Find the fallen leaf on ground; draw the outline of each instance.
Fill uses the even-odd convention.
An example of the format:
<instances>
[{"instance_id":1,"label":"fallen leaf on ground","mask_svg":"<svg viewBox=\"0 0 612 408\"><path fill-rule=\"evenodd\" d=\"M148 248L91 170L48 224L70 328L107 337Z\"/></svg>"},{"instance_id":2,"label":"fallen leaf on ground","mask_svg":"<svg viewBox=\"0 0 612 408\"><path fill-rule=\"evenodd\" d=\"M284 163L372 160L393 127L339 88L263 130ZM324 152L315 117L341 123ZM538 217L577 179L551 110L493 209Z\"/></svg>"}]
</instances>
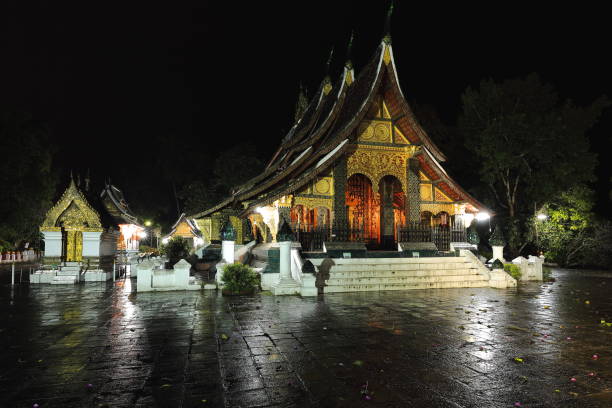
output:
<instances>
[{"instance_id":1,"label":"fallen leaf on ground","mask_svg":"<svg viewBox=\"0 0 612 408\"><path fill-rule=\"evenodd\" d=\"M515 356L514 361L520 363L524 363L524 360L522 358L516 357Z\"/></svg>"}]
</instances>

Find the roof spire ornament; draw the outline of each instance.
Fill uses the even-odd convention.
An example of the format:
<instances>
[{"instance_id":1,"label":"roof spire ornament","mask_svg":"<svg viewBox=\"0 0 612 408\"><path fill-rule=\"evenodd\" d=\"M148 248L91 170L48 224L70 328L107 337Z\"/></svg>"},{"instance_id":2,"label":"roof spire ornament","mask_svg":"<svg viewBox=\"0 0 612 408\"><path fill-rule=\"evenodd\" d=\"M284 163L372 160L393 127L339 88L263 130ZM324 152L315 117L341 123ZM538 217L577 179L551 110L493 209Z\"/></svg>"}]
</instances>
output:
<instances>
[{"instance_id":1,"label":"roof spire ornament","mask_svg":"<svg viewBox=\"0 0 612 408\"><path fill-rule=\"evenodd\" d=\"M385 43L390 44L391 42L391 21L394 8L394 0L391 0L390 6L387 13L386 18L384 32L385 30L385 34L383 40Z\"/></svg>"},{"instance_id":2,"label":"roof spire ornament","mask_svg":"<svg viewBox=\"0 0 612 408\"><path fill-rule=\"evenodd\" d=\"M352 30L347 49L345 68L345 74L344 78L347 85L351 85L354 80L354 74L353 65L351 59L352 48L354 37L354 30Z\"/></svg>"},{"instance_id":3,"label":"roof spire ornament","mask_svg":"<svg viewBox=\"0 0 612 408\"><path fill-rule=\"evenodd\" d=\"M295 107L294 118L296 124L302 117L308 106L308 100L307 93L302 83L300 82L299 92Z\"/></svg>"},{"instance_id":4,"label":"roof spire ornament","mask_svg":"<svg viewBox=\"0 0 612 408\"><path fill-rule=\"evenodd\" d=\"M332 87L330 75L330 68L333 55L334 51L334 46L332 46L328 59L326 63L326 72L324 80L323 91L324 95L328 95L331 91L333 87Z\"/></svg>"}]
</instances>

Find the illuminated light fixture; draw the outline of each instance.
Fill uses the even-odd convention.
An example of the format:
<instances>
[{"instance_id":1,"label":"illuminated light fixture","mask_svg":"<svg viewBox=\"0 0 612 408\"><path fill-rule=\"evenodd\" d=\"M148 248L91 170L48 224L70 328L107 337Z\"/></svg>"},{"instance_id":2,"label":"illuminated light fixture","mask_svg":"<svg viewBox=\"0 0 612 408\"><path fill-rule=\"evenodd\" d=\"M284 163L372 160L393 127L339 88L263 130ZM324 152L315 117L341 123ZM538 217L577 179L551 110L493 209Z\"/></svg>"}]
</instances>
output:
<instances>
[{"instance_id":1,"label":"illuminated light fixture","mask_svg":"<svg viewBox=\"0 0 612 408\"><path fill-rule=\"evenodd\" d=\"M469 213L465 213L467 214L463 214L462 217L464 224L464 225L467 229L471 224L474 219L475 218L473 214Z\"/></svg>"},{"instance_id":2,"label":"illuminated light fixture","mask_svg":"<svg viewBox=\"0 0 612 408\"><path fill-rule=\"evenodd\" d=\"M482 221L487 220L491 217L490 216L487 212L478 212L475 217L477 219L475 220Z\"/></svg>"},{"instance_id":3,"label":"illuminated light fixture","mask_svg":"<svg viewBox=\"0 0 612 408\"><path fill-rule=\"evenodd\" d=\"M549 217L545 214L538 214L537 217L537 219L542 221L547 219Z\"/></svg>"},{"instance_id":4,"label":"illuminated light fixture","mask_svg":"<svg viewBox=\"0 0 612 408\"><path fill-rule=\"evenodd\" d=\"M165 244L167 244L169 240L169 238L164 238L163 240L162 238L162 243Z\"/></svg>"},{"instance_id":5,"label":"illuminated light fixture","mask_svg":"<svg viewBox=\"0 0 612 408\"><path fill-rule=\"evenodd\" d=\"M146 224L144 225L148 227L152 225L152 222L150 220L147 220L147 222L146 220L144 224Z\"/></svg>"},{"instance_id":6,"label":"illuminated light fixture","mask_svg":"<svg viewBox=\"0 0 612 408\"><path fill-rule=\"evenodd\" d=\"M147 233L144 231L140 231L138 234L139 237L141 238L145 238L147 237Z\"/></svg>"}]
</instances>

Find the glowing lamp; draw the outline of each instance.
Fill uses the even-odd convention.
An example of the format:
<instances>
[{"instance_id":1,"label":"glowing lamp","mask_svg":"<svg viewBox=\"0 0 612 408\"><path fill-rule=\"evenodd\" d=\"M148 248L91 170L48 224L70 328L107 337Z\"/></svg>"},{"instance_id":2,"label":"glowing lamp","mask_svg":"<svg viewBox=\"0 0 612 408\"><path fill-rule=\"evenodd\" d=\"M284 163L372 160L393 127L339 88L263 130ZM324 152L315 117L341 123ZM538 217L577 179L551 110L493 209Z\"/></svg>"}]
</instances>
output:
<instances>
[{"instance_id":1,"label":"glowing lamp","mask_svg":"<svg viewBox=\"0 0 612 408\"><path fill-rule=\"evenodd\" d=\"M162 238L162 243L165 244L167 244L169 240L169 238L164 238L163 240Z\"/></svg>"},{"instance_id":2,"label":"glowing lamp","mask_svg":"<svg viewBox=\"0 0 612 408\"><path fill-rule=\"evenodd\" d=\"M146 224L144 225L148 227L152 225L152 222L150 220L147 220L147 222L146 220L144 224Z\"/></svg>"},{"instance_id":3,"label":"glowing lamp","mask_svg":"<svg viewBox=\"0 0 612 408\"><path fill-rule=\"evenodd\" d=\"M141 238L145 238L147 237L147 233L143 231L140 231L138 234L139 237Z\"/></svg>"},{"instance_id":4,"label":"glowing lamp","mask_svg":"<svg viewBox=\"0 0 612 408\"><path fill-rule=\"evenodd\" d=\"M481 221L487 220L491 217L490 216L487 212L478 212L475 216L476 220Z\"/></svg>"},{"instance_id":5,"label":"glowing lamp","mask_svg":"<svg viewBox=\"0 0 612 408\"><path fill-rule=\"evenodd\" d=\"M547 219L549 217L545 214L538 214L537 217L537 219L543 221Z\"/></svg>"}]
</instances>

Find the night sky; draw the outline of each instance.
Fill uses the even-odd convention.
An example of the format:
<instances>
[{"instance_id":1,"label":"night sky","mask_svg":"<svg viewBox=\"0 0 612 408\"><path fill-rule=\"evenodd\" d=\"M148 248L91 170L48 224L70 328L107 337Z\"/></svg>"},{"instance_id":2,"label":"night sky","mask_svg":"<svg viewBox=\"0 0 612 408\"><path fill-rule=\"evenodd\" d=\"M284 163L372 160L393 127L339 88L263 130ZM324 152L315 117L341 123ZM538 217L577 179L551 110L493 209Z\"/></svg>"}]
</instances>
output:
<instances>
[{"instance_id":1,"label":"night sky","mask_svg":"<svg viewBox=\"0 0 612 408\"><path fill-rule=\"evenodd\" d=\"M372 55L382 36L387 1L285 2L165 2L17 2L0 13L0 109L23 110L48 123L58 150L56 165L66 174L72 168L81 172L90 167L93 178L112 177L130 199L130 191L121 183L129 174L154 175L155 140L171 135L179 146L201 153L202 160L208 160L219 150L243 141L255 141L262 157L267 158L291 125L300 80L313 92L324 75L324 67L331 45L337 46L331 74L340 72L350 31L355 29L353 60L357 73ZM435 106L444 120L452 125L460 109L460 95L468 85L476 86L482 78L491 77L499 80L538 72L544 80L553 84L562 96L583 105L603 94L612 95L612 86L607 12L602 10L553 7L541 11L512 4L512 8L465 8L436 3L429 7L415 7L415 2L397 1L392 25L393 45L402 88L409 101ZM591 134L594 152L610 152L609 135L612 128L612 115L609 110ZM607 194L610 163L598 168L600 198ZM169 188L148 181L145 187L164 197ZM183 171L196 171L196 166L186 159Z\"/></svg>"}]
</instances>

